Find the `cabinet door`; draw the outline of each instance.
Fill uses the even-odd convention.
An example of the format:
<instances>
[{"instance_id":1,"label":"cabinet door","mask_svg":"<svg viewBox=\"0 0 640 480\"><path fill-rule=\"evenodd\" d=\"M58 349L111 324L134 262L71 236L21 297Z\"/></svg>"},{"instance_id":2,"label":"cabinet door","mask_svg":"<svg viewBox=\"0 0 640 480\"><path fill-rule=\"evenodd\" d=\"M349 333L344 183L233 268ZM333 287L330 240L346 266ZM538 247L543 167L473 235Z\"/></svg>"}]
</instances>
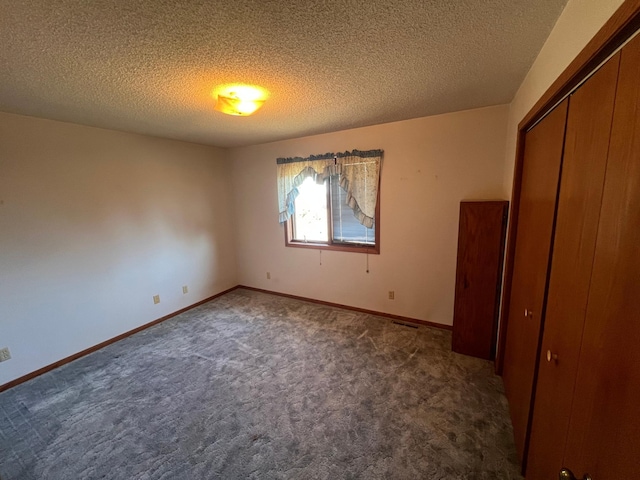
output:
<instances>
[{"instance_id":1,"label":"cabinet door","mask_svg":"<svg viewBox=\"0 0 640 480\"><path fill-rule=\"evenodd\" d=\"M505 225L508 201L478 201L476 202L460 202L460 213L457 264L452 343L452 351L485 359L493 359L495 354L495 345L497 329L497 317L500 281L502 266L505 232Z\"/></svg>"},{"instance_id":2,"label":"cabinet door","mask_svg":"<svg viewBox=\"0 0 640 480\"><path fill-rule=\"evenodd\" d=\"M543 480L556 478L561 469L568 426L592 269L611 130L619 63L619 53L590 78L570 99L552 259L543 330L543 337L533 404L533 414L526 470L527 480Z\"/></svg>"},{"instance_id":3,"label":"cabinet door","mask_svg":"<svg viewBox=\"0 0 640 480\"><path fill-rule=\"evenodd\" d=\"M637 307L640 295L640 35L622 50L612 130L593 269L565 456L565 466L581 478L584 473L589 473L594 480L606 480L634 478L638 476L640 453L640 315Z\"/></svg>"},{"instance_id":4,"label":"cabinet door","mask_svg":"<svg viewBox=\"0 0 640 480\"><path fill-rule=\"evenodd\" d=\"M529 417L534 376L536 367L543 305L546 288L559 178L564 140L568 101L566 99L530 131L526 134L515 253L505 349L503 378L510 409L515 441L520 460L524 461L525 443L528 432Z\"/></svg>"}]
</instances>

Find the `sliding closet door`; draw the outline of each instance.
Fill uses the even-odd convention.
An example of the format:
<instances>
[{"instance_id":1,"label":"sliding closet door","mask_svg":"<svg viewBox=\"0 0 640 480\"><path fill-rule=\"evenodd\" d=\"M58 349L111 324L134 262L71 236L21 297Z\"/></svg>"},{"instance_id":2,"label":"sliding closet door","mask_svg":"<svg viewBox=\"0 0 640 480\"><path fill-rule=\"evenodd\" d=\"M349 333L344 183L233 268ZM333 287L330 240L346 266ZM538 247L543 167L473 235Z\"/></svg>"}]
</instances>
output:
<instances>
[{"instance_id":1,"label":"sliding closet door","mask_svg":"<svg viewBox=\"0 0 640 480\"><path fill-rule=\"evenodd\" d=\"M526 473L527 480L543 480L557 478L562 463L570 415L581 340L584 323L596 241L613 114L620 54L618 54L590 78L570 99L554 240L542 345L534 398L533 415Z\"/></svg>"},{"instance_id":2,"label":"sliding closet door","mask_svg":"<svg viewBox=\"0 0 640 480\"><path fill-rule=\"evenodd\" d=\"M540 337L541 317L544 301L559 178L564 140L568 101L566 100L526 134L514 263L505 352L503 377L510 408L515 440L520 460L524 460L525 444L527 434L534 374Z\"/></svg>"},{"instance_id":3,"label":"sliding closet door","mask_svg":"<svg viewBox=\"0 0 640 480\"><path fill-rule=\"evenodd\" d=\"M640 443L640 315L638 308L640 295L640 35L622 50L613 124L593 270L564 463L579 478L588 472L594 480L606 480L635 478L639 475Z\"/></svg>"}]
</instances>

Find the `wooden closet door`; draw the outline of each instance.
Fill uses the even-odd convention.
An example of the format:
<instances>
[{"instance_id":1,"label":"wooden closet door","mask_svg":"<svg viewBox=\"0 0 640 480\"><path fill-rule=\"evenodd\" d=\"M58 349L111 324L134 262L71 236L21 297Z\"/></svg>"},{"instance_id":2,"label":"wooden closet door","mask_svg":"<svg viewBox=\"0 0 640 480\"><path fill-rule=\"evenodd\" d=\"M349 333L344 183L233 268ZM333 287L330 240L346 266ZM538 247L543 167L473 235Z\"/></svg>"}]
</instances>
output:
<instances>
[{"instance_id":1,"label":"wooden closet door","mask_svg":"<svg viewBox=\"0 0 640 480\"><path fill-rule=\"evenodd\" d=\"M543 480L556 478L563 464L564 449L569 421L593 263L611 130L620 54L613 58L570 97L553 251L543 331L543 337L533 404L533 413L526 471L526 480Z\"/></svg>"},{"instance_id":2,"label":"wooden closet door","mask_svg":"<svg viewBox=\"0 0 640 480\"><path fill-rule=\"evenodd\" d=\"M584 473L589 473L594 480L617 480L638 477L640 464L640 315L638 308L640 291L640 35L622 49L613 124L592 277L565 455L565 466L581 479Z\"/></svg>"},{"instance_id":3,"label":"wooden closet door","mask_svg":"<svg viewBox=\"0 0 640 480\"><path fill-rule=\"evenodd\" d=\"M506 339L503 377L513 425L515 441L520 460L524 462L525 442L527 437L532 390L540 336L541 321L545 295L560 171L565 133L568 100L565 100L526 135L514 263Z\"/></svg>"}]
</instances>

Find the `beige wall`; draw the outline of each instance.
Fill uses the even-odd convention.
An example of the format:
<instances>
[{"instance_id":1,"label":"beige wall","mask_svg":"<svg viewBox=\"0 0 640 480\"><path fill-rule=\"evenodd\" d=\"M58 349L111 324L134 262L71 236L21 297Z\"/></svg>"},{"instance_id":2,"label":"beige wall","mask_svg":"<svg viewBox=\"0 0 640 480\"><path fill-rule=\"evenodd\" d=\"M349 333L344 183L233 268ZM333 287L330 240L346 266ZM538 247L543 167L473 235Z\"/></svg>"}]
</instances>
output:
<instances>
[{"instance_id":1,"label":"beige wall","mask_svg":"<svg viewBox=\"0 0 640 480\"><path fill-rule=\"evenodd\" d=\"M0 365L0 385L86 348L196 302L237 284L230 195L230 164L224 160L225 151L209 147L22 116L0 113L0 347L10 346L13 359ZM161 304L153 305L152 295L161 294ZM182 295L182 285L189 285L190 294Z\"/></svg>"},{"instance_id":2,"label":"beige wall","mask_svg":"<svg viewBox=\"0 0 640 480\"><path fill-rule=\"evenodd\" d=\"M451 325L453 309L459 201L463 199L493 199L502 197L502 187L507 106L493 107L411 120L231 150L230 155L233 162L239 282L245 285ZM369 255L370 273L366 273L366 254L323 251L306 249L285 247L283 227L278 223L276 187L276 157L302 156L355 149L366 150L379 148L384 150L381 184L381 255ZM395 300L388 300L388 290L395 290ZM266 278L266 271L271 272L271 281Z\"/></svg>"},{"instance_id":3,"label":"beige wall","mask_svg":"<svg viewBox=\"0 0 640 480\"><path fill-rule=\"evenodd\" d=\"M509 114L504 179L503 185L505 198L510 198L512 187L518 124L552 84L624 1L622 0L569 0L565 8L510 105Z\"/></svg>"},{"instance_id":4,"label":"beige wall","mask_svg":"<svg viewBox=\"0 0 640 480\"><path fill-rule=\"evenodd\" d=\"M34 370L224 290L237 283L446 324L452 323L459 200L467 199L508 198L511 192L517 123L619 6L623 0L570 0L510 106L500 106L405 121L226 151L209 147L8 114L0 112L0 347L10 346L13 359L0 365L0 385ZM382 174L381 255L369 255L370 273L366 274L366 255L285 248L282 227L277 223L275 161L278 156L297 156L353 149L385 149ZM151 297L160 293L163 302L154 306ZM387 291L396 291L396 300L387 300ZM181 287L188 284L191 292L183 297Z\"/></svg>"}]
</instances>

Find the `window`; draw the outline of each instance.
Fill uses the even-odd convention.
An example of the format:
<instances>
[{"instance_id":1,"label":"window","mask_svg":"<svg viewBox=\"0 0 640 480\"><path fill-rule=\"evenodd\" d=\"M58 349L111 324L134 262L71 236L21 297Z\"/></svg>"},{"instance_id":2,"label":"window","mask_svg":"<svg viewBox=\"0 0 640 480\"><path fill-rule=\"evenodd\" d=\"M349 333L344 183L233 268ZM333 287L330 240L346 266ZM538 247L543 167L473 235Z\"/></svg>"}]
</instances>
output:
<instances>
[{"instance_id":1,"label":"window","mask_svg":"<svg viewBox=\"0 0 640 480\"><path fill-rule=\"evenodd\" d=\"M352 208L347 202L348 194L340 184L341 174L326 177L322 183L316 183L312 177L307 177L297 188L297 195L294 201L294 211L286 223L285 234L285 242L287 246L328 249L334 250L367 253L379 253L379 201L376 206L374 223L370 229L359 222Z\"/></svg>"},{"instance_id":2,"label":"window","mask_svg":"<svg viewBox=\"0 0 640 480\"><path fill-rule=\"evenodd\" d=\"M383 150L352 151L297 157L277 158L278 222L285 225L285 242L287 246L380 254L380 220L379 189Z\"/></svg>"}]
</instances>

